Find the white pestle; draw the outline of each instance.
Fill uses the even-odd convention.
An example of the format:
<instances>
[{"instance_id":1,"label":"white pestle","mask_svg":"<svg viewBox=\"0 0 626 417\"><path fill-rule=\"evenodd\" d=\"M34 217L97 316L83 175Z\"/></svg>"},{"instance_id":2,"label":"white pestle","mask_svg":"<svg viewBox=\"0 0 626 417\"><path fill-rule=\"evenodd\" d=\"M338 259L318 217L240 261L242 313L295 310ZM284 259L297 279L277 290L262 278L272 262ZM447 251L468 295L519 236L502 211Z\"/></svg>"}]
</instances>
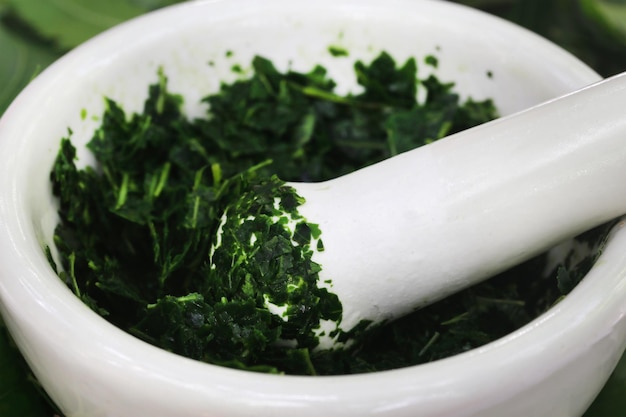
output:
<instances>
[{"instance_id":1,"label":"white pestle","mask_svg":"<svg viewBox=\"0 0 626 417\"><path fill-rule=\"evenodd\" d=\"M397 318L518 264L567 239L626 212L626 75L622 74L524 111L456 134L339 178L319 183L290 183L306 201L298 210L307 220L320 226L325 251L314 253L313 260L321 265L320 282L331 280L331 289L343 303L343 317L339 327L346 332L363 319L376 323ZM321 340L320 348L333 347L334 341L327 337Z\"/></svg>"}]
</instances>

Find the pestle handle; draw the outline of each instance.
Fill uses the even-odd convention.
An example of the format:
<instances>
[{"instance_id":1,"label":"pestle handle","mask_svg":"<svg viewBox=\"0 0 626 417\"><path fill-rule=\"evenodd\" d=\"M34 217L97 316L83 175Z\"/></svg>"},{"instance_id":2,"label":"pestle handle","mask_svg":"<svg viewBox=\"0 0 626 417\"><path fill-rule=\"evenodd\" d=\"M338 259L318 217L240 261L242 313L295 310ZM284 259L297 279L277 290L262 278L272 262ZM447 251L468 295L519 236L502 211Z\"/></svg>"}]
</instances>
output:
<instances>
[{"instance_id":1,"label":"pestle handle","mask_svg":"<svg viewBox=\"0 0 626 417\"><path fill-rule=\"evenodd\" d=\"M299 210L310 222L320 224L325 251L315 254L314 260L322 266L321 281L332 280L332 290L342 302L344 313L340 328L347 330L364 318L376 322L394 319L496 274L550 248L558 243L626 212L626 74L621 74L519 113L484 124L331 181L312 184L292 184L307 201Z\"/></svg>"}]
</instances>

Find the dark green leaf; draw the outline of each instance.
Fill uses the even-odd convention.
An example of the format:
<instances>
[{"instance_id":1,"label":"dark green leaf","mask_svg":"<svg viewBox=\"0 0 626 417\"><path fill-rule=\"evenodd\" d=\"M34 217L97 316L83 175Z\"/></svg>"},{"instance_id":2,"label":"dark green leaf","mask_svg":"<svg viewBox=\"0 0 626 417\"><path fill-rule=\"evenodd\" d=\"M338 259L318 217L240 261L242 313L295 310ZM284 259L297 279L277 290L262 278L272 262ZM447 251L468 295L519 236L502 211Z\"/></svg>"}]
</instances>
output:
<instances>
[{"instance_id":1,"label":"dark green leaf","mask_svg":"<svg viewBox=\"0 0 626 417\"><path fill-rule=\"evenodd\" d=\"M7 417L17 416L22 417L52 417L54 410L31 374L26 364L10 338L4 325L0 319L0 416Z\"/></svg>"}]
</instances>

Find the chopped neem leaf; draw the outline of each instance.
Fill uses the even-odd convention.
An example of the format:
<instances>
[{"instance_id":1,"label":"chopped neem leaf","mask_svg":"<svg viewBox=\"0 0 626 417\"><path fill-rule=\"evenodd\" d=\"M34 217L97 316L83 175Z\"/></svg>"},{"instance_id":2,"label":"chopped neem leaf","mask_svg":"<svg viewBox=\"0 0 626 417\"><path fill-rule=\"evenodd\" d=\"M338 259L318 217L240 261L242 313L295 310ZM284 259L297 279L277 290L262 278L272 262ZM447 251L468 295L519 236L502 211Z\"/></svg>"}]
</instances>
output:
<instances>
[{"instance_id":1,"label":"chopped neem leaf","mask_svg":"<svg viewBox=\"0 0 626 417\"><path fill-rule=\"evenodd\" d=\"M349 56L349 52L344 48L340 46L332 45L328 47L328 50L330 54L336 57L345 56Z\"/></svg>"},{"instance_id":2,"label":"chopped neem leaf","mask_svg":"<svg viewBox=\"0 0 626 417\"><path fill-rule=\"evenodd\" d=\"M143 113L127 115L117 103L107 98L101 126L88 144L99 165L78 170L70 133L63 139L51 176L53 191L60 201L60 220L54 240L61 257L59 275L79 298L110 322L154 345L198 360L251 371L315 375L367 372L423 363L474 348L509 333L547 309L561 294L559 288L570 289L582 274L560 272L550 279L532 279L542 262L539 257L496 278L370 332L363 332L366 322L351 331L364 340L349 350L315 351L321 331L320 322L341 320L341 303L330 290L332 282L318 283L319 266L310 259L313 252L323 250L323 230L301 218L296 208L303 202L284 181L319 181L331 179L497 117L493 102L460 101L452 83L443 83L433 76L420 81L414 58L400 66L384 52L369 64L355 62L355 76L363 91L358 94L338 95L324 68L317 66L307 73L278 71L267 58L254 57L252 77L223 85L220 92L203 99L209 106L207 117L191 121L181 111L182 97L168 91L166 75L158 73L158 82L150 86ZM417 102L417 89L426 89L425 102Z\"/></svg>"}]
</instances>

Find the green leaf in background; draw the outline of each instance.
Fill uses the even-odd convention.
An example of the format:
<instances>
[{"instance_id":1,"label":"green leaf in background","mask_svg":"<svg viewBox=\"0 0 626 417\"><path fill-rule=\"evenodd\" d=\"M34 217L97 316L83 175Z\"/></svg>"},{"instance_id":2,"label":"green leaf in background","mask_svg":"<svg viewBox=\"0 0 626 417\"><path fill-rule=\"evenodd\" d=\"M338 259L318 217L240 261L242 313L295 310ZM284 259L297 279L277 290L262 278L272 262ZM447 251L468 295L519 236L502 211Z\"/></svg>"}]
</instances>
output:
<instances>
[{"instance_id":1,"label":"green leaf in background","mask_svg":"<svg viewBox=\"0 0 626 417\"><path fill-rule=\"evenodd\" d=\"M83 0L5 0L15 14L44 38L53 41L61 51L68 50L101 32L117 24L146 12L147 9L128 0L109 0L105 1ZM157 3L153 0L149 2L151 6Z\"/></svg>"},{"instance_id":2,"label":"green leaf in background","mask_svg":"<svg viewBox=\"0 0 626 417\"><path fill-rule=\"evenodd\" d=\"M160 8L178 3L185 1L186 0L129 0L130 3L140 7L146 10L146 11L150 10L154 10Z\"/></svg>"},{"instance_id":3,"label":"green leaf in background","mask_svg":"<svg viewBox=\"0 0 626 417\"><path fill-rule=\"evenodd\" d=\"M0 65L0 116L6 108L17 94L32 78L39 71L56 59L57 54L39 45L27 41L15 35L3 26L0 26Z\"/></svg>"},{"instance_id":4,"label":"green leaf in background","mask_svg":"<svg viewBox=\"0 0 626 417\"><path fill-rule=\"evenodd\" d=\"M626 0L579 0L581 10L600 28L614 41L620 42L622 46L626 46Z\"/></svg>"},{"instance_id":5,"label":"green leaf in background","mask_svg":"<svg viewBox=\"0 0 626 417\"><path fill-rule=\"evenodd\" d=\"M626 355L624 355L609 380L594 402L584 415L584 417L617 417L626 415L626 391Z\"/></svg>"},{"instance_id":6,"label":"green leaf in background","mask_svg":"<svg viewBox=\"0 0 626 417\"><path fill-rule=\"evenodd\" d=\"M22 358L13 345L2 322L0 320L0 417L52 417L54 412L33 383Z\"/></svg>"}]
</instances>

